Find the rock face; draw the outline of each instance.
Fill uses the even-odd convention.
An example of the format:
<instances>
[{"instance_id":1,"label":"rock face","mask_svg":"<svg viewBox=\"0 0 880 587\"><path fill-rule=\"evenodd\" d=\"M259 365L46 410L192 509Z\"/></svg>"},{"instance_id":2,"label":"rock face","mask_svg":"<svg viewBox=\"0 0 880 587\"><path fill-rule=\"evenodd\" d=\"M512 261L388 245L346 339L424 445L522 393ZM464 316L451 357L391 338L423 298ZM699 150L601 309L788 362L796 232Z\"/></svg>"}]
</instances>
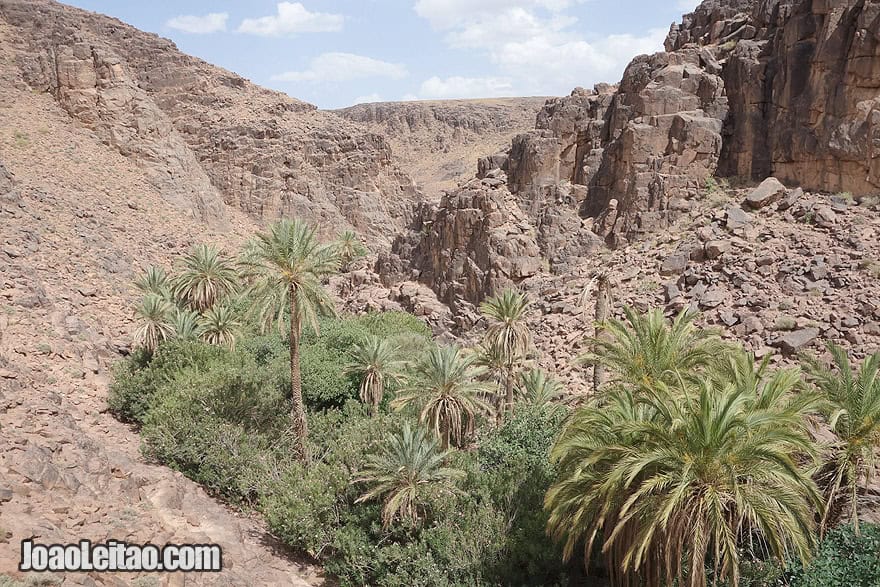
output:
<instances>
[{"instance_id":1,"label":"rock face","mask_svg":"<svg viewBox=\"0 0 880 587\"><path fill-rule=\"evenodd\" d=\"M419 213L411 237L396 240L393 257L380 260L380 271L386 281L392 283L412 277L431 285L439 299L460 313L469 311L482 300L486 292L517 283L542 271L542 258L533 227L506 190L491 187L486 180L475 180L464 187L444 196L438 205L425 205Z\"/></svg>"},{"instance_id":2,"label":"rock face","mask_svg":"<svg viewBox=\"0 0 880 587\"><path fill-rule=\"evenodd\" d=\"M806 189L863 194L875 192L880 184L880 162L877 144L880 110L880 35L878 31L880 3L874 0L752 2L732 19L742 23L743 36L735 35L729 42L736 42L724 70L732 113L725 126L725 148L719 172L759 180L771 173L788 184L800 185ZM706 2L697 12L706 14L716 3Z\"/></svg>"},{"instance_id":3,"label":"rock face","mask_svg":"<svg viewBox=\"0 0 880 587\"><path fill-rule=\"evenodd\" d=\"M232 205L260 220L295 215L316 221L335 231L351 226L382 247L389 244L388 235L405 222L406 208L419 196L410 179L393 164L390 146L383 137L363 130L334 114L317 111L313 106L254 85L239 76L180 53L171 42L137 30L113 19L68 7L46 0L1 0L0 18L15 43L13 57L22 81L36 90L49 90L72 117L95 131L102 140L143 166L168 200L192 210L202 218L222 220L220 203Z\"/></svg>"},{"instance_id":4,"label":"rock face","mask_svg":"<svg viewBox=\"0 0 880 587\"><path fill-rule=\"evenodd\" d=\"M459 180L473 177L473 161L486 154L500 151L508 146L513 136L533 128L537 114L548 99L541 97L519 98L369 103L338 110L335 113L387 138L397 159L423 190L433 200L439 197L441 190L454 188Z\"/></svg>"},{"instance_id":5,"label":"rock face","mask_svg":"<svg viewBox=\"0 0 880 587\"><path fill-rule=\"evenodd\" d=\"M585 258L595 250L595 239L583 236L586 228L615 248L662 228L694 208L697 199L718 191L717 176L764 182L744 203L756 210L785 198L786 207L797 201L797 192L789 194L784 185L819 191L870 195L880 189L880 63L880 0L708 0L669 31L665 52L633 59L618 86L598 85L592 92L577 88L570 96L548 101L537 117L535 130L516 136L507 151L479 159L478 178L489 178L493 168L536 231L536 240L549 269L565 273L572 259ZM727 225L746 237L753 233L749 215L738 207L728 207ZM417 257L413 267L436 292L445 287L431 276L451 277ZM812 214L819 226L832 227L836 222L834 209L821 205ZM439 246L459 242L455 239L424 237ZM446 251L441 257L456 257L470 252ZM709 254L721 255L715 246ZM444 230L441 222L433 230Z\"/></svg>"}]
</instances>

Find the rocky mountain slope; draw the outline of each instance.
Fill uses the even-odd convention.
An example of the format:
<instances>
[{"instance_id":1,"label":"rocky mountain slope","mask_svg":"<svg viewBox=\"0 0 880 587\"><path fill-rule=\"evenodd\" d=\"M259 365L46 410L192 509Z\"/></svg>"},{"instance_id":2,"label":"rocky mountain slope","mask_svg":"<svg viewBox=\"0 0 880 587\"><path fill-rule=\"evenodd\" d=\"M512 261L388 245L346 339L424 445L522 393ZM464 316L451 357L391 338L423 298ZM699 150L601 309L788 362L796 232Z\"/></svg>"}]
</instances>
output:
<instances>
[{"instance_id":1,"label":"rocky mountain slope","mask_svg":"<svg viewBox=\"0 0 880 587\"><path fill-rule=\"evenodd\" d=\"M475 170L474 163L479 157L496 153L506 148L514 136L533 128L536 116L548 98L541 97L528 98L510 98L372 103L357 105L334 112L375 133L386 137L401 165L427 195L435 199L443 189L455 188L459 180L471 178Z\"/></svg>"},{"instance_id":2,"label":"rocky mountain slope","mask_svg":"<svg viewBox=\"0 0 880 587\"><path fill-rule=\"evenodd\" d=\"M132 329L130 280L151 262L169 266L171 258L198 241L216 242L229 251L256 228L251 218L217 200L210 224L193 220L139 162L106 145L103 133L74 122L50 93L36 93L22 83L6 59L0 72L0 316L0 573L16 573L20 539L31 538L46 543L69 543L86 536L94 540L117 538L134 542L221 543L227 570L224 574L186 578L186 584L315 584L318 572L276 551L260 524L224 507L178 473L142 462L137 435L105 412L110 365L128 348ZM64 585L128 585L133 577L98 574L64 576ZM0 54L11 56L15 30L0 22ZM165 584L184 585L183 576L169 576Z\"/></svg>"},{"instance_id":3,"label":"rocky mountain slope","mask_svg":"<svg viewBox=\"0 0 880 587\"><path fill-rule=\"evenodd\" d=\"M263 89L234 74L179 52L171 42L103 16L72 8L47 0L3 0L0 4L0 18L9 28L7 66L17 68L20 82L37 92L49 92L73 119L93 130L106 144L139 163L166 198L210 221L219 220L224 202L259 220L294 214L317 221L336 230L352 226L380 247L388 244L389 227L402 226L407 204L418 196L410 179L393 164L389 145L382 136L366 132L342 118L276 92Z\"/></svg>"},{"instance_id":4,"label":"rocky mountain slope","mask_svg":"<svg viewBox=\"0 0 880 587\"><path fill-rule=\"evenodd\" d=\"M620 248L670 226L699 204L718 175L736 183L755 183L774 173L790 187L800 186L809 191L860 197L874 195L874 114L880 88L871 73L880 63L880 37L877 26L878 2L855 0L831 3L796 0L707 0L670 31L666 52L634 58L618 86L600 85L593 90L576 89L570 96L549 101L538 115L535 130L516 136L505 153L480 160L477 177L433 206L422 206L409 235L399 239L379 268L386 284L414 278L473 316L473 305L494 289L541 274L541 268L562 275L587 260L603 245Z\"/></svg>"}]
</instances>

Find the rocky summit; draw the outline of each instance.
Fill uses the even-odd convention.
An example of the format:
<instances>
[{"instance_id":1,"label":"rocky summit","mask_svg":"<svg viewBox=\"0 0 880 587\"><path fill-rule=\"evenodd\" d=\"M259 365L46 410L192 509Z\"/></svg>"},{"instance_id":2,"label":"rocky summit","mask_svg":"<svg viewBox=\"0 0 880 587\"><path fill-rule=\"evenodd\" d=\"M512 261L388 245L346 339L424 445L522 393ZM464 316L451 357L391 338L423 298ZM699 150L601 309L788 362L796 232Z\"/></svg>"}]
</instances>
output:
<instances>
[{"instance_id":1,"label":"rocky summit","mask_svg":"<svg viewBox=\"0 0 880 587\"><path fill-rule=\"evenodd\" d=\"M106 413L113 363L131 353L133 278L150 264L166 265L195 243L210 242L231 253L255 231L280 217L300 217L317 224L324 238L353 229L370 249L367 259L328 280L339 307L355 313L405 309L448 340L473 341L486 320L477 309L484 299L512 284L532 297L535 311L530 317L538 363L559 376L573 402L590 392L591 370L575 362L593 331L597 279L608 280L615 314L625 307L699 310L702 323L778 365L793 365L801 351L822 352L819 341L836 341L859 359L880 345L880 0L707 0L671 28L663 52L635 57L621 78L561 97L380 103L327 112L180 52L173 43L113 19L48 0L0 0L0 574L16 575L19 540L68 543L84 535L141 542L220 543L227 569L222 575L169 575L169 585L323 584L322 569L282 548L255 517L216 500L183 475L144 459L136 432ZM103 573L66 576L63 585L124 585L128 582Z\"/></svg>"}]
</instances>

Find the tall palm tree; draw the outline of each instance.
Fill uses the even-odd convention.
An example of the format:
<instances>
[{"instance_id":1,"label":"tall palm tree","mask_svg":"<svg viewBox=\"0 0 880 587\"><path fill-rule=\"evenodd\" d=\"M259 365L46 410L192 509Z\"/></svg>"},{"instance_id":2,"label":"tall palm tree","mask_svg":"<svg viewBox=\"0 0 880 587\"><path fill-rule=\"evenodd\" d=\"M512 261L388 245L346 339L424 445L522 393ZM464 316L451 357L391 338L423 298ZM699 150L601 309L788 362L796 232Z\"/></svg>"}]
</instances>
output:
<instances>
[{"instance_id":1,"label":"tall palm tree","mask_svg":"<svg viewBox=\"0 0 880 587\"><path fill-rule=\"evenodd\" d=\"M729 348L714 331L697 328L694 323L697 314L686 310L681 312L670 322L665 319L661 310L655 309L641 315L630 308L624 308L626 320L609 319L602 326L602 336L588 340L593 350L579 357L579 362L602 366L608 369L612 377L610 382L650 387L656 382L663 382L671 386L680 375L695 374L709 367L717 358L725 355Z\"/></svg>"},{"instance_id":2,"label":"tall palm tree","mask_svg":"<svg viewBox=\"0 0 880 587\"><path fill-rule=\"evenodd\" d=\"M352 231L344 231L338 235L337 239L334 244L336 251L339 256L342 267L347 268L353 261L366 255L367 251L361 242L357 234Z\"/></svg>"},{"instance_id":3,"label":"tall palm tree","mask_svg":"<svg viewBox=\"0 0 880 587\"><path fill-rule=\"evenodd\" d=\"M162 342L174 337L174 329L169 320L172 309L172 305L160 295L153 293L146 294L135 309L135 315L140 323L134 335L135 341L150 353L154 352Z\"/></svg>"},{"instance_id":4,"label":"tall palm tree","mask_svg":"<svg viewBox=\"0 0 880 587\"><path fill-rule=\"evenodd\" d=\"M413 429L407 421L399 434L391 436L380 454L369 456L363 469L352 482L369 485L369 490L357 499L358 503L380 498L385 501L382 513L383 526L387 528L398 519L414 527L424 516L424 505L431 492L454 488L454 481L464 476L463 472L442 466L450 452L438 450L437 439L431 437L420 427Z\"/></svg>"},{"instance_id":5,"label":"tall palm tree","mask_svg":"<svg viewBox=\"0 0 880 587\"><path fill-rule=\"evenodd\" d=\"M300 220L283 219L269 227L268 231L258 233L246 249L242 263L246 277L250 282L249 298L255 303L253 307L264 328L274 323L281 327L285 322L289 325L292 417L294 431L302 461L308 461L307 443L308 426L303 402L300 363L300 340L304 323L318 331L317 317L323 314L335 314L333 300L320 283L323 277L337 270L338 258L332 247L319 243L316 234L316 228Z\"/></svg>"},{"instance_id":6,"label":"tall palm tree","mask_svg":"<svg viewBox=\"0 0 880 587\"><path fill-rule=\"evenodd\" d=\"M134 281L135 285L144 295L149 294L155 294L165 298L170 298L171 287L168 276L164 268L155 265L151 265Z\"/></svg>"},{"instance_id":7,"label":"tall palm tree","mask_svg":"<svg viewBox=\"0 0 880 587\"><path fill-rule=\"evenodd\" d=\"M810 406L793 392L799 377L794 372L782 372L766 378L756 387L714 376L691 382L682 377L672 387L657 381L651 387L615 386L575 414L551 453L559 468L558 478L545 497L549 531L556 540L563 540L566 560L581 543L587 563L595 541L599 540L615 585L656 587L672 584L706 587L706 562L710 563L716 577L736 586L739 582L739 560L741 551L757 541L760 549L783 563L792 553L808 561L815 542L813 508L822 508L821 497L805 466L799 465L799 457L814 457L814 449L806 429L805 416Z\"/></svg>"},{"instance_id":8,"label":"tall palm tree","mask_svg":"<svg viewBox=\"0 0 880 587\"><path fill-rule=\"evenodd\" d=\"M349 361L345 369L346 374L351 374L360 377L359 394L362 401L370 407L372 414L376 413L385 393L385 387L388 382L399 383L404 379L404 362L401 356L401 349L392 341L373 336L368 336L351 348L349 355Z\"/></svg>"},{"instance_id":9,"label":"tall palm tree","mask_svg":"<svg viewBox=\"0 0 880 587\"><path fill-rule=\"evenodd\" d=\"M484 342L471 351L474 356L474 365L484 370L484 379L491 381L493 389L484 398L487 402L492 404L498 418L503 416L506 399L505 385L507 381L508 365L508 360L503 351L499 346Z\"/></svg>"},{"instance_id":10,"label":"tall palm tree","mask_svg":"<svg viewBox=\"0 0 880 587\"><path fill-rule=\"evenodd\" d=\"M201 333L201 329L199 323L199 315L194 312L184 309L178 308L174 308L170 321L174 334L174 338L181 340L193 340L199 337Z\"/></svg>"},{"instance_id":11,"label":"tall palm tree","mask_svg":"<svg viewBox=\"0 0 880 587\"><path fill-rule=\"evenodd\" d=\"M530 345L531 335L525 320L526 314L530 306L530 302L525 294L512 289L508 289L485 300L480 307L481 312L489 319L489 325L486 336L487 343L496 347L505 359L506 368L505 379L506 398L507 410L512 410L514 398L514 388L516 373L516 365L524 359Z\"/></svg>"},{"instance_id":12,"label":"tall palm tree","mask_svg":"<svg viewBox=\"0 0 880 587\"><path fill-rule=\"evenodd\" d=\"M440 438L444 450L452 444L460 446L466 436L472 432L477 414L482 413L492 414L492 407L481 398L489 391L485 382L478 380L485 370L474 365L474 355L464 355L458 346L435 347L414 367L411 379L392 402L392 407L396 409L414 406L419 410L419 421L429 426L436 436Z\"/></svg>"},{"instance_id":13,"label":"tall palm tree","mask_svg":"<svg viewBox=\"0 0 880 587\"><path fill-rule=\"evenodd\" d=\"M234 262L224 257L216 247L202 244L195 247L183 257L181 265L181 272L173 281L173 293L179 301L195 311L202 313L209 309L217 302L237 289L238 283L238 274Z\"/></svg>"},{"instance_id":14,"label":"tall palm tree","mask_svg":"<svg viewBox=\"0 0 880 587\"><path fill-rule=\"evenodd\" d=\"M234 312L227 304L217 303L203 313L199 320L199 328L202 339L209 344L228 347L234 349L240 325Z\"/></svg>"},{"instance_id":15,"label":"tall palm tree","mask_svg":"<svg viewBox=\"0 0 880 587\"><path fill-rule=\"evenodd\" d=\"M876 451L880 443L880 351L867 357L859 368L852 366L845 350L831 342L828 347L833 359L833 368L828 368L814 358L805 358L805 364L809 378L823 396L823 412L838 440L830 446L831 454L823 470L826 488L826 512L821 523L823 531L835 522L848 501L855 532L859 534L859 494L861 485L870 483L877 470Z\"/></svg>"}]
</instances>

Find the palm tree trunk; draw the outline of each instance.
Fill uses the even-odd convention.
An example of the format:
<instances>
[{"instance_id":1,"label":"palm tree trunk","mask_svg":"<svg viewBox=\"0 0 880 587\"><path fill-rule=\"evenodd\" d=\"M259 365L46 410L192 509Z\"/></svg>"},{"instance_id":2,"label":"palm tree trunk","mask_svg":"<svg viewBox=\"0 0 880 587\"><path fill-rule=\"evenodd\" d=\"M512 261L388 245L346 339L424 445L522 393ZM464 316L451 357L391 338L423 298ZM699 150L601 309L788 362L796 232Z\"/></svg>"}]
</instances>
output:
<instances>
[{"instance_id":1,"label":"palm tree trunk","mask_svg":"<svg viewBox=\"0 0 880 587\"><path fill-rule=\"evenodd\" d=\"M512 414L514 406L514 386L513 365L509 364L507 369L506 380L506 411Z\"/></svg>"},{"instance_id":2,"label":"palm tree trunk","mask_svg":"<svg viewBox=\"0 0 880 587\"><path fill-rule=\"evenodd\" d=\"M297 312L296 291L292 286L289 293L290 303L290 362L291 384L291 419L298 452L298 459L305 464L309 461L309 454L307 442L308 438L308 425L303 401L300 362L300 341L301 331L300 318Z\"/></svg>"},{"instance_id":3,"label":"palm tree trunk","mask_svg":"<svg viewBox=\"0 0 880 587\"><path fill-rule=\"evenodd\" d=\"M596 333L596 337L600 337L604 329L600 326L608 319L609 308L611 301L610 283L607 275L603 274L598 277L597 297L595 307ZM594 365L593 376L593 390L595 394L604 383L606 379L604 367L598 363Z\"/></svg>"}]
</instances>

